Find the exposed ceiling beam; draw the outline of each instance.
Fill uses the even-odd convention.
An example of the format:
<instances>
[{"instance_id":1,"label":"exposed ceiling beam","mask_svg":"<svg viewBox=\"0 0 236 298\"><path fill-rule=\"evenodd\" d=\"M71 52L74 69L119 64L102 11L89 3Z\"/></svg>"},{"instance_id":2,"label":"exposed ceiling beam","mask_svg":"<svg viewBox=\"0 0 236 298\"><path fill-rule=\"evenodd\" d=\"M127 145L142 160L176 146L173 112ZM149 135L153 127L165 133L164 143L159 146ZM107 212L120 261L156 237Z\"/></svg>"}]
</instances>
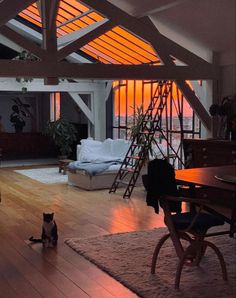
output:
<instances>
[{"instance_id":1,"label":"exposed ceiling beam","mask_svg":"<svg viewBox=\"0 0 236 298\"><path fill-rule=\"evenodd\" d=\"M73 42L64 47L58 51L58 61L60 61L66 57L70 54L74 52L99 36L112 29L115 25L113 22L109 21L106 22L95 29L86 34ZM82 30L81 28L80 32Z\"/></svg>"},{"instance_id":2,"label":"exposed ceiling beam","mask_svg":"<svg viewBox=\"0 0 236 298\"><path fill-rule=\"evenodd\" d=\"M0 27L0 33L10 40L16 43L16 44L30 52L36 56L41 59L45 59L46 55L47 55L46 51L40 48L37 44L26 38L20 34L8 27L4 25Z\"/></svg>"},{"instance_id":3,"label":"exposed ceiling beam","mask_svg":"<svg viewBox=\"0 0 236 298\"><path fill-rule=\"evenodd\" d=\"M54 30L54 27L56 23L56 19L58 12L60 1L61 0L52 0L50 1L51 3L50 9L49 22L49 26L50 30Z\"/></svg>"},{"instance_id":4,"label":"exposed ceiling beam","mask_svg":"<svg viewBox=\"0 0 236 298\"><path fill-rule=\"evenodd\" d=\"M45 57L45 61L48 62L53 62L57 61L57 42L56 17L57 13L55 11L58 7L57 8L58 1L54 1L42 0L40 1L41 7L42 28L43 42L43 49L47 51L47 56ZM58 83L58 77L56 76L45 76L45 84L53 85L57 85Z\"/></svg>"},{"instance_id":5,"label":"exposed ceiling beam","mask_svg":"<svg viewBox=\"0 0 236 298\"><path fill-rule=\"evenodd\" d=\"M37 1L35 0L8 0L1 3L0 4L0 26L1 26L6 23L10 20L17 16L18 14L19 13L33 3Z\"/></svg>"},{"instance_id":6,"label":"exposed ceiling beam","mask_svg":"<svg viewBox=\"0 0 236 298\"><path fill-rule=\"evenodd\" d=\"M92 112L82 99L80 95L78 94L69 92L69 94L71 97L82 111L92 124L94 125L95 121L94 120L94 116Z\"/></svg>"},{"instance_id":7,"label":"exposed ceiling beam","mask_svg":"<svg viewBox=\"0 0 236 298\"><path fill-rule=\"evenodd\" d=\"M36 31L15 20L12 20L8 22L8 24L13 30L18 32L21 35L25 34L24 37L29 37L32 42L32 40L39 44L42 44L42 35ZM91 62L87 59L83 57L78 54L74 53L72 53L69 57L68 55L68 60L69 60L74 63L89 63ZM18 49L12 45L7 44L9 45L8 46L20 52L23 49Z\"/></svg>"},{"instance_id":8,"label":"exposed ceiling beam","mask_svg":"<svg viewBox=\"0 0 236 298\"><path fill-rule=\"evenodd\" d=\"M159 31L152 26L147 25L151 22L144 18L143 22L129 15L122 11L117 7L106 1L102 0L83 0L84 3L97 10L101 12L106 16L112 20L118 18L121 24L128 29L139 36L149 41L155 49L159 57L168 69L173 66L173 76L175 76L175 79L183 80L181 84L179 83L179 88L183 87L184 94L191 97L186 99L191 103L192 107L202 121L205 126L208 130L211 130L210 119L209 115L202 105L199 99L195 95L194 100L190 88L184 81L186 79L183 75L181 79L178 70L174 67L174 63L170 56L171 55L184 62L189 65L193 66L192 70L188 69L192 72L193 68L199 70L203 74L206 68L210 69L211 65L201 58L162 35ZM215 72L219 75L218 71Z\"/></svg>"},{"instance_id":9,"label":"exposed ceiling beam","mask_svg":"<svg viewBox=\"0 0 236 298\"><path fill-rule=\"evenodd\" d=\"M189 88L189 86L185 81L181 80L175 80L175 82L191 106L192 107L194 107L194 110L197 115L201 120L204 126L210 131L211 131L212 127L212 121L208 113L202 104L199 100L194 91Z\"/></svg>"},{"instance_id":10,"label":"exposed ceiling beam","mask_svg":"<svg viewBox=\"0 0 236 298\"><path fill-rule=\"evenodd\" d=\"M93 92L95 88L100 88L100 85L105 83L102 81L98 81L96 82L87 80L85 81L81 80L78 82L69 82L66 80L60 81L58 85L44 85L44 83L43 79L35 79L31 82L25 82L23 83L17 82L15 78L0 78L0 90L3 91L17 91L21 92L23 87L27 88L27 91L30 92L73 92L82 94L86 94L90 92Z\"/></svg>"},{"instance_id":11,"label":"exposed ceiling beam","mask_svg":"<svg viewBox=\"0 0 236 298\"><path fill-rule=\"evenodd\" d=\"M91 8L93 8L107 17L112 21L114 21L123 26L129 30L145 40L150 42L154 46L158 52L160 59L163 60L161 56L163 54L167 55L171 55L184 62L188 65L195 65L199 68L203 65L209 65L209 63L195 54L184 48L178 44L167 38L161 34L158 30L153 27L147 26L146 22L143 22L137 18L130 15L122 10L116 6L105 0L82 0L83 3Z\"/></svg>"},{"instance_id":12,"label":"exposed ceiling beam","mask_svg":"<svg viewBox=\"0 0 236 298\"><path fill-rule=\"evenodd\" d=\"M81 64L62 62L57 63L53 61L29 61L7 60L0 60L0 77L31 77L35 78L52 77L70 78L93 79L115 80L120 79L167 79L171 80L180 79L187 79L191 80L204 79L213 79L218 77L218 69L213 66L210 69L206 67L205 72L188 66L164 66L142 65L123 65L103 64L99 63L95 64Z\"/></svg>"},{"instance_id":13,"label":"exposed ceiling beam","mask_svg":"<svg viewBox=\"0 0 236 298\"><path fill-rule=\"evenodd\" d=\"M193 100L192 95L192 91L188 85L184 82L187 78L178 74L178 66L176 66L170 56L171 55L187 64L187 67L193 75L193 69L197 70L203 73L208 69L210 72L211 64L164 36L156 29L152 26L148 26L147 20L142 21L136 18L131 16L120 9L116 6L105 0L82 0L82 2L102 13L111 20L119 20L121 25L123 26L144 39L150 42L158 54L159 57L164 64L167 70L172 68L174 79L178 80L180 90L183 86L183 93L191 97L186 99L191 102L192 108L196 111L199 117L203 122L207 129L211 130L210 121L210 116L205 109L201 104L200 99ZM219 79L219 70L215 71ZM202 108L198 107L202 106Z\"/></svg>"}]
</instances>

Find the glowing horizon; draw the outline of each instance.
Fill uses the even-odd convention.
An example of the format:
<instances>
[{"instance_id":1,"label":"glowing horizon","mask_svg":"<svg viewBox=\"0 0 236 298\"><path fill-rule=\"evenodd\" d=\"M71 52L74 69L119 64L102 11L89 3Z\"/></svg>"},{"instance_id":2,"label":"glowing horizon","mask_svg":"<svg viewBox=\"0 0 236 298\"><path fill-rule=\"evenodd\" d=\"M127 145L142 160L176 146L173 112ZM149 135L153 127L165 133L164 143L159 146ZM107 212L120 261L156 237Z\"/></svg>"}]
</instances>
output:
<instances>
[{"instance_id":1,"label":"glowing horizon","mask_svg":"<svg viewBox=\"0 0 236 298\"><path fill-rule=\"evenodd\" d=\"M114 90L114 108L115 116L119 115L124 116L132 116L134 113L134 107L139 107L143 104L144 112L149 105L151 96L151 88L142 88L143 84L141 80L136 80L134 85L134 80L124 81L128 83L126 83L122 86L117 88L118 84L118 81L114 82L113 86ZM183 117L191 117L193 114L193 110L185 98L183 108ZM178 100L182 95L180 91L177 87L173 81L172 94L172 98L177 105ZM172 109L172 116L178 116L176 109ZM192 87L190 83L188 84ZM120 97L120 102L119 100ZM169 115L169 110L168 113Z\"/></svg>"}]
</instances>

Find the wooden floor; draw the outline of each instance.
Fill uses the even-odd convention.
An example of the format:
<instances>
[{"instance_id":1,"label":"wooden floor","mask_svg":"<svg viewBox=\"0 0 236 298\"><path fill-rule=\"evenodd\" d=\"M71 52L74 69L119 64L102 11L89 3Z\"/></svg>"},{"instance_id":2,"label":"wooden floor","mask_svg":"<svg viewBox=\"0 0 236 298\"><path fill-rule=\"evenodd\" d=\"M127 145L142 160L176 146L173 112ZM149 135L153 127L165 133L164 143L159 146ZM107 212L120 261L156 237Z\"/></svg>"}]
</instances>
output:
<instances>
[{"instance_id":1,"label":"wooden floor","mask_svg":"<svg viewBox=\"0 0 236 298\"><path fill-rule=\"evenodd\" d=\"M118 282L76 253L64 243L64 238L77 237L88 237L99 235L147 229L155 227L164 226L162 216L155 214L152 208L146 206L144 188L139 188L134 191L131 200L123 200L120 190L116 194L110 195L107 190L89 192L64 184L49 185L38 182L20 174L15 173L13 168L1 168L0 173L0 186L1 192L0 217L0 297L8 298L15 297L78 297L98 297L102 298L111 297L138 297ZM30 236L41 237L42 212L55 212L55 217L59 230L59 241L57 249L42 249L41 244L28 245L27 240Z\"/></svg>"}]
</instances>

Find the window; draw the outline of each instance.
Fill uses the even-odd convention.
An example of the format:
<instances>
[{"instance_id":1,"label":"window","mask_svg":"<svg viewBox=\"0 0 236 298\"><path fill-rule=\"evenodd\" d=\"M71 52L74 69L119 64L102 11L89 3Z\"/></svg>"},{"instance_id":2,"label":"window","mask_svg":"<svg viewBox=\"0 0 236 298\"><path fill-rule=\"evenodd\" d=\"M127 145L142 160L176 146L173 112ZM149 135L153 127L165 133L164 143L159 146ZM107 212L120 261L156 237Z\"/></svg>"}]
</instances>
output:
<instances>
[{"instance_id":1,"label":"window","mask_svg":"<svg viewBox=\"0 0 236 298\"><path fill-rule=\"evenodd\" d=\"M114 100L113 127L113 138L120 138L129 139L129 133L130 127L135 120L135 114L140 106L144 113L154 97L163 92L168 92L166 99L165 105L160 115L160 130L156 133L155 138L156 142L160 144L166 154L173 159L172 162L176 168L181 168L183 165L183 155L182 140L185 138L199 138L201 134L201 126L199 120L179 89L173 81L130 81L125 80L114 82L113 87ZM161 86L160 82L164 83L168 88L159 87Z\"/></svg>"},{"instance_id":2,"label":"window","mask_svg":"<svg viewBox=\"0 0 236 298\"><path fill-rule=\"evenodd\" d=\"M59 119L60 117L60 104L61 100L59 91L54 93L50 93L50 121L55 121Z\"/></svg>"}]
</instances>

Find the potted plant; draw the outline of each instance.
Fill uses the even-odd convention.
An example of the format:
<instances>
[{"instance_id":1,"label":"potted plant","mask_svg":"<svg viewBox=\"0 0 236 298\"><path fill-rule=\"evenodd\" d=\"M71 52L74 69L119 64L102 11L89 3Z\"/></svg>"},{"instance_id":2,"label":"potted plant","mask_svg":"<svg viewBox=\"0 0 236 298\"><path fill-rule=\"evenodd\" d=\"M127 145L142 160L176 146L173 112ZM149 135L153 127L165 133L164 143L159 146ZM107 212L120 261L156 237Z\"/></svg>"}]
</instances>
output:
<instances>
[{"instance_id":1,"label":"potted plant","mask_svg":"<svg viewBox=\"0 0 236 298\"><path fill-rule=\"evenodd\" d=\"M148 143L147 144L146 135L139 134L142 129L144 115L143 111L143 107L142 105L138 107L137 107L135 111L134 110L134 115L132 123L129 125L130 133L130 139L132 140L136 140L136 142L140 144L144 144L146 147ZM153 146L155 146L157 142L156 141L154 137L151 143L150 142L147 149L148 153L144 162L144 168L143 173L147 172L147 165L151 157L151 159L156 158L156 154L154 150L153 151ZM142 179L144 187L146 188L147 184L147 175L142 173Z\"/></svg>"},{"instance_id":2,"label":"potted plant","mask_svg":"<svg viewBox=\"0 0 236 298\"><path fill-rule=\"evenodd\" d=\"M144 144L147 145L146 136L142 135L139 134L142 128L144 115L143 111L143 107L142 105L138 107L137 107L134 113L134 117L133 118L132 123L129 124L129 132L130 138L131 140L136 139L136 142L140 144ZM153 149L153 145L157 144L156 143L156 141L154 137L152 141L149 145L148 150L148 154L145 161L145 165L148 162L150 157L154 159L156 155Z\"/></svg>"},{"instance_id":3,"label":"potted plant","mask_svg":"<svg viewBox=\"0 0 236 298\"><path fill-rule=\"evenodd\" d=\"M60 118L57 120L52 122L48 122L46 127L45 130L45 135L51 137L54 142L56 146L59 150L61 155L59 159L67 159L72 151L71 145L76 141L76 135L77 131L73 124L62 118Z\"/></svg>"},{"instance_id":4,"label":"potted plant","mask_svg":"<svg viewBox=\"0 0 236 298\"><path fill-rule=\"evenodd\" d=\"M217 138L228 139L229 139L233 129L232 125L233 125L236 112L236 94L233 96L227 96L223 98L221 103L219 104L212 104L209 109L209 112L211 116L215 118L217 127Z\"/></svg>"}]
</instances>

